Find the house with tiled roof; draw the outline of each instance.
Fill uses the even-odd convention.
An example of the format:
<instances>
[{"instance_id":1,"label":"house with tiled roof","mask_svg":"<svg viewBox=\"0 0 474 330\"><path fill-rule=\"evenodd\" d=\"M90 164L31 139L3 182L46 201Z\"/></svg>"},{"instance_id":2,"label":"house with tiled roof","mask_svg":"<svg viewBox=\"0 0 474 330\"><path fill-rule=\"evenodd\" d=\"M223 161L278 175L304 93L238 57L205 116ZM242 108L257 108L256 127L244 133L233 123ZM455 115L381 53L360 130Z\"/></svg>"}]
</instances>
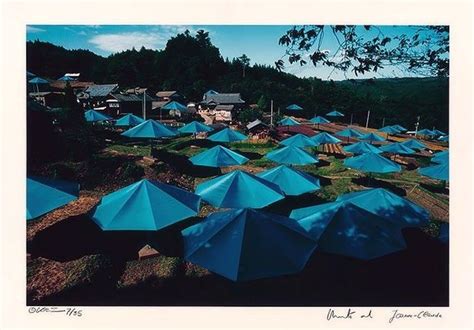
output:
<instances>
[{"instance_id":1,"label":"house with tiled roof","mask_svg":"<svg viewBox=\"0 0 474 330\"><path fill-rule=\"evenodd\" d=\"M108 115L113 116L119 116L125 114L133 114L142 117L143 115L143 105L145 101L147 117L151 115L152 105L154 98L148 95L147 93L139 95L134 93L120 92L115 93L110 93L106 101L106 111Z\"/></svg>"},{"instance_id":2,"label":"house with tiled roof","mask_svg":"<svg viewBox=\"0 0 474 330\"><path fill-rule=\"evenodd\" d=\"M118 84L99 84L95 85L91 85L87 87L84 91L77 94L78 100L82 103L85 108L93 108L106 106L106 101L108 97L111 93L117 92L119 88Z\"/></svg>"},{"instance_id":3,"label":"house with tiled roof","mask_svg":"<svg viewBox=\"0 0 474 330\"><path fill-rule=\"evenodd\" d=\"M234 120L240 110L242 110L246 103L241 97L240 93L219 93L213 90L210 90L203 95L203 100L199 104L199 111L203 113L203 114L215 116L215 121L224 121L228 122Z\"/></svg>"}]
</instances>

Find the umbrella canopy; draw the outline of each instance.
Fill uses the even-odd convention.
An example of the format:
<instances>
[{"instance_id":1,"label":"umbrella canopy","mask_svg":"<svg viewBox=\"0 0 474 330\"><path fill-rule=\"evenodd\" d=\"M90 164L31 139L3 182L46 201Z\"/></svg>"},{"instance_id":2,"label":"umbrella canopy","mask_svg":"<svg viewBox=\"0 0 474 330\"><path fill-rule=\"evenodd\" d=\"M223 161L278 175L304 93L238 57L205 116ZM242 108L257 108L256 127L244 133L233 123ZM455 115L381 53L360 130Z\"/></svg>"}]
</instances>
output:
<instances>
[{"instance_id":1,"label":"umbrella canopy","mask_svg":"<svg viewBox=\"0 0 474 330\"><path fill-rule=\"evenodd\" d=\"M428 136L435 136L436 134L436 133L428 129L421 129L423 130L419 130L417 133L421 135Z\"/></svg>"},{"instance_id":2,"label":"umbrella canopy","mask_svg":"<svg viewBox=\"0 0 474 330\"><path fill-rule=\"evenodd\" d=\"M378 148L373 145L370 144L365 142L359 142L343 147L343 150L347 152L355 154L374 153L381 153L382 151Z\"/></svg>"},{"instance_id":3,"label":"umbrella canopy","mask_svg":"<svg viewBox=\"0 0 474 330\"><path fill-rule=\"evenodd\" d=\"M193 133L191 134L202 132L209 132L213 130L212 128L206 125L196 121L193 121L180 128L177 130L181 133Z\"/></svg>"},{"instance_id":4,"label":"umbrella canopy","mask_svg":"<svg viewBox=\"0 0 474 330\"><path fill-rule=\"evenodd\" d=\"M325 118L321 116L315 116L317 117L313 117L310 121L311 123L318 124L330 123L330 121Z\"/></svg>"},{"instance_id":5,"label":"umbrella canopy","mask_svg":"<svg viewBox=\"0 0 474 330\"><path fill-rule=\"evenodd\" d=\"M145 179L116 191L103 197L100 202L91 212L91 218L100 226L102 230L113 231L125 230L152 231L159 230L185 219L194 216L199 212L200 203L201 197L177 187L156 181L151 181Z\"/></svg>"},{"instance_id":6,"label":"umbrella canopy","mask_svg":"<svg viewBox=\"0 0 474 330\"><path fill-rule=\"evenodd\" d=\"M56 180L33 176L27 176L27 221L38 217L57 208L61 207L78 198L79 192L79 183L60 180Z\"/></svg>"},{"instance_id":7,"label":"umbrella canopy","mask_svg":"<svg viewBox=\"0 0 474 330\"><path fill-rule=\"evenodd\" d=\"M355 138L359 138L364 135L363 134L356 130L351 128L347 128L347 129L342 130L335 133L335 135L346 137L351 138L349 137Z\"/></svg>"},{"instance_id":8,"label":"umbrella canopy","mask_svg":"<svg viewBox=\"0 0 474 330\"><path fill-rule=\"evenodd\" d=\"M369 260L402 250L406 248L406 244L400 228L384 218L369 212L349 202L334 202L293 210L290 215L290 218L296 219L302 227L306 229L311 236L318 242L318 248L324 252L347 256L364 260Z\"/></svg>"},{"instance_id":9,"label":"umbrella canopy","mask_svg":"<svg viewBox=\"0 0 474 330\"><path fill-rule=\"evenodd\" d=\"M386 152L398 154L412 154L416 153L415 150L411 149L400 143L392 143L380 147L380 150L384 152Z\"/></svg>"},{"instance_id":10,"label":"umbrella canopy","mask_svg":"<svg viewBox=\"0 0 474 330\"><path fill-rule=\"evenodd\" d=\"M401 132L401 131L396 128L392 126L386 126L381 128L377 131L383 132L389 134L397 134Z\"/></svg>"},{"instance_id":11,"label":"umbrella canopy","mask_svg":"<svg viewBox=\"0 0 474 330\"><path fill-rule=\"evenodd\" d=\"M328 113L326 113L326 116L337 117L344 117L344 114L340 112L333 110L335 111L332 111Z\"/></svg>"},{"instance_id":12,"label":"umbrella canopy","mask_svg":"<svg viewBox=\"0 0 474 330\"><path fill-rule=\"evenodd\" d=\"M295 196L310 192L315 191L320 189L320 183L318 179L302 171L300 171L292 167L290 167L283 165L279 166L257 174L257 176L278 185L285 194Z\"/></svg>"},{"instance_id":13,"label":"umbrella canopy","mask_svg":"<svg viewBox=\"0 0 474 330\"><path fill-rule=\"evenodd\" d=\"M447 134L439 130L435 129L433 129L432 132L433 132L435 136L443 136L447 135Z\"/></svg>"},{"instance_id":14,"label":"umbrella canopy","mask_svg":"<svg viewBox=\"0 0 474 330\"><path fill-rule=\"evenodd\" d=\"M303 108L295 104L293 104L289 105L287 108L286 106L286 110L295 111L299 111L303 110Z\"/></svg>"},{"instance_id":15,"label":"umbrella canopy","mask_svg":"<svg viewBox=\"0 0 474 330\"><path fill-rule=\"evenodd\" d=\"M278 186L268 181L243 171L237 170L204 182L200 184L196 187L196 194L200 195L205 201L217 207L230 208L261 208L273 203L284 198L284 194Z\"/></svg>"},{"instance_id":16,"label":"umbrella canopy","mask_svg":"<svg viewBox=\"0 0 474 330\"><path fill-rule=\"evenodd\" d=\"M84 113L85 119L88 122L97 122L111 120L112 118L108 116L97 111L90 109L92 110L89 110Z\"/></svg>"},{"instance_id":17,"label":"umbrella canopy","mask_svg":"<svg viewBox=\"0 0 474 330\"><path fill-rule=\"evenodd\" d=\"M294 126L299 125L301 124L297 121L289 117L286 117L280 121L279 122L280 125L283 126Z\"/></svg>"},{"instance_id":18,"label":"umbrella canopy","mask_svg":"<svg viewBox=\"0 0 474 330\"><path fill-rule=\"evenodd\" d=\"M410 139L400 143L403 145L408 148L421 150L422 149L426 149L427 147L425 144L415 139Z\"/></svg>"},{"instance_id":19,"label":"umbrella canopy","mask_svg":"<svg viewBox=\"0 0 474 330\"><path fill-rule=\"evenodd\" d=\"M447 135L445 136L441 136L437 139L440 141L444 142L448 142L449 140L449 136Z\"/></svg>"},{"instance_id":20,"label":"umbrella canopy","mask_svg":"<svg viewBox=\"0 0 474 330\"><path fill-rule=\"evenodd\" d=\"M365 153L359 156L348 158L344 160L343 164L347 167L356 169L364 172L373 173L380 173L401 172L401 166L375 153L369 152L370 153Z\"/></svg>"},{"instance_id":21,"label":"umbrella canopy","mask_svg":"<svg viewBox=\"0 0 474 330\"><path fill-rule=\"evenodd\" d=\"M419 168L418 171L421 175L425 176L439 180L445 181L449 181L449 162L440 163L442 164L421 168Z\"/></svg>"},{"instance_id":22,"label":"umbrella canopy","mask_svg":"<svg viewBox=\"0 0 474 330\"><path fill-rule=\"evenodd\" d=\"M210 270L233 281L244 281L272 277L299 272L303 269L316 247L316 243L297 222L292 219L278 215L250 209L239 209L213 213L208 216L205 220L182 231L184 243L184 256L186 260Z\"/></svg>"},{"instance_id":23,"label":"umbrella canopy","mask_svg":"<svg viewBox=\"0 0 474 330\"><path fill-rule=\"evenodd\" d=\"M144 122L144 121L142 118L132 114L128 114L119 119L115 122L115 126L119 126L130 127L138 125Z\"/></svg>"},{"instance_id":24,"label":"umbrella canopy","mask_svg":"<svg viewBox=\"0 0 474 330\"><path fill-rule=\"evenodd\" d=\"M287 147L280 148L272 151L266 154L264 157L278 163L282 164L293 165L304 165L318 163L317 156L312 155L304 150L298 147L292 146L285 146Z\"/></svg>"},{"instance_id":25,"label":"umbrella canopy","mask_svg":"<svg viewBox=\"0 0 474 330\"><path fill-rule=\"evenodd\" d=\"M48 81L44 79L39 77L35 77L28 81L29 83L34 84L49 84L49 82Z\"/></svg>"},{"instance_id":26,"label":"umbrella canopy","mask_svg":"<svg viewBox=\"0 0 474 330\"><path fill-rule=\"evenodd\" d=\"M316 143L310 138L305 135L299 133L295 135L285 139L280 142L281 145L288 146L305 147L317 146L317 143Z\"/></svg>"},{"instance_id":27,"label":"umbrella canopy","mask_svg":"<svg viewBox=\"0 0 474 330\"><path fill-rule=\"evenodd\" d=\"M59 77L58 81L72 81L77 80L69 76L64 76L60 78Z\"/></svg>"},{"instance_id":28,"label":"umbrella canopy","mask_svg":"<svg viewBox=\"0 0 474 330\"><path fill-rule=\"evenodd\" d=\"M400 125L396 124L397 125L392 125L392 127L401 132L405 132L409 130L404 127Z\"/></svg>"},{"instance_id":29,"label":"umbrella canopy","mask_svg":"<svg viewBox=\"0 0 474 330\"><path fill-rule=\"evenodd\" d=\"M385 140L385 138L384 138L379 135L372 132L371 133L365 134L360 137L361 141L362 140L373 142L380 142Z\"/></svg>"},{"instance_id":30,"label":"umbrella canopy","mask_svg":"<svg viewBox=\"0 0 474 330\"><path fill-rule=\"evenodd\" d=\"M311 139L319 145L320 144L336 144L342 142L342 141L328 133L324 132L322 132L312 137Z\"/></svg>"},{"instance_id":31,"label":"umbrella canopy","mask_svg":"<svg viewBox=\"0 0 474 330\"><path fill-rule=\"evenodd\" d=\"M216 142L233 142L240 141L248 139L249 138L245 135L237 131L233 130L229 128L226 128L222 130L209 136L207 139Z\"/></svg>"},{"instance_id":32,"label":"umbrella canopy","mask_svg":"<svg viewBox=\"0 0 474 330\"><path fill-rule=\"evenodd\" d=\"M143 138L156 139L165 137L169 137L176 136L176 133L171 130L162 124L154 120L150 119L122 133L121 135L131 138Z\"/></svg>"},{"instance_id":33,"label":"umbrella canopy","mask_svg":"<svg viewBox=\"0 0 474 330\"><path fill-rule=\"evenodd\" d=\"M382 217L403 228L406 227L416 227L428 225L429 221L429 213L423 208L410 201L382 188L375 188L373 189L367 189L360 191L344 194L337 197L336 201L349 201L357 206L378 216Z\"/></svg>"},{"instance_id":34,"label":"umbrella canopy","mask_svg":"<svg viewBox=\"0 0 474 330\"><path fill-rule=\"evenodd\" d=\"M187 112L188 110L186 106L176 101L171 101L162 107L163 110L177 110L183 112Z\"/></svg>"},{"instance_id":35,"label":"umbrella canopy","mask_svg":"<svg viewBox=\"0 0 474 330\"><path fill-rule=\"evenodd\" d=\"M449 150L447 150L440 152L436 153L432 159L431 158L431 162L436 163L442 163L449 162Z\"/></svg>"},{"instance_id":36,"label":"umbrella canopy","mask_svg":"<svg viewBox=\"0 0 474 330\"><path fill-rule=\"evenodd\" d=\"M194 156L188 159L195 165L211 167L219 167L236 165L240 165L246 163L249 159L229 149L222 146L218 145Z\"/></svg>"}]
</instances>

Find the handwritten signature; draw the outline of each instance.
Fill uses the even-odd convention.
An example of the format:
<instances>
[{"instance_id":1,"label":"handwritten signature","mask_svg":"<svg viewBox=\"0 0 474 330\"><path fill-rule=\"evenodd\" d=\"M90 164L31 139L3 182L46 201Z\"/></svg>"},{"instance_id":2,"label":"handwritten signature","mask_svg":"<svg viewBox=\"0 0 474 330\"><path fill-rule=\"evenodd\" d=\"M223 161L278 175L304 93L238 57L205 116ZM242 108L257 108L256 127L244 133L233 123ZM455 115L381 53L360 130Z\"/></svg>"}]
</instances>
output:
<instances>
[{"instance_id":1,"label":"handwritten signature","mask_svg":"<svg viewBox=\"0 0 474 330\"><path fill-rule=\"evenodd\" d=\"M48 313L63 313L68 316L74 316L79 317L83 316L83 312L81 309L71 308L51 307L29 307L27 311L31 314Z\"/></svg>"},{"instance_id":2,"label":"handwritten signature","mask_svg":"<svg viewBox=\"0 0 474 330\"><path fill-rule=\"evenodd\" d=\"M397 319L407 319L407 318L412 319L416 319L435 318L442 318L442 314L438 312L436 313L423 310L417 313L404 313L397 311L399 310L394 310L392 315L389 320L389 324L390 323Z\"/></svg>"},{"instance_id":3,"label":"handwritten signature","mask_svg":"<svg viewBox=\"0 0 474 330\"><path fill-rule=\"evenodd\" d=\"M349 308L346 313L341 314L337 314L334 310L330 308L328 311L326 319L329 321L332 319L353 319L353 317L358 317L364 319L369 319L373 318L372 314L372 310L369 310L369 312L358 315L356 311Z\"/></svg>"},{"instance_id":4,"label":"handwritten signature","mask_svg":"<svg viewBox=\"0 0 474 330\"><path fill-rule=\"evenodd\" d=\"M392 311L388 320L388 323L392 323L396 320L403 319L417 319L438 318L442 318L442 314L438 312L435 312L423 310L415 313L403 313L397 309ZM353 319L357 318L364 319L373 319L372 308L367 312L362 313L356 310L349 308L343 312L336 312L334 309L330 308L327 313L326 318L329 321L336 319Z\"/></svg>"}]
</instances>

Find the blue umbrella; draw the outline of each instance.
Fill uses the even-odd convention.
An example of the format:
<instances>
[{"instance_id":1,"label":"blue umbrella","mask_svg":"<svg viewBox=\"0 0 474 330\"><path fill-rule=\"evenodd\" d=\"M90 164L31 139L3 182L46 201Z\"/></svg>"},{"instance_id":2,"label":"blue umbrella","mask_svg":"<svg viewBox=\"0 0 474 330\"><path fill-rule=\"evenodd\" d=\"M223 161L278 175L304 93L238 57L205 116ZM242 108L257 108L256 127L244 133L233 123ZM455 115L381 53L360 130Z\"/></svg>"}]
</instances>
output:
<instances>
[{"instance_id":1,"label":"blue umbrella","mask_svg":"<svg viewBox=\"0 0 474 330\"><path fill-rule=\"evenodd\" d=\"M400 143L392 143L380 147L380 150L384 152L386 152L398 154L414 154L415 152L415 150L411 149Z\"/></svg>"},{"instance_id":2,"label":"blue umbrella","mask_svg":"<svg viewBox=\"0 0 474 330\"><path fill-rule=\"evenodd\" d=\"M404 127L400 125L396 124L397 125L393 125L391 126L400 132L405 132L409 130Z\"/></svg>"},{"instance_id":3,"label":"blue umbrella","mask_svg":"<svg viewBox=\"0 0 474 330\"><path fill-rule=\"evenodd\" d=\"M111 120L112 118L108 116L97 111L90 109L92 110L89 110L84 113L85 119L88 122L98 122Z\"/></svg>"},{"instance_id":4,"label":"blue umbrella","mask_svg":"<svg viewBox=\"0 0 474 330\"><path fill-rule=\"evenodd\" d=\"M316 243L296 221L283 216L250 209L240 209L214 213L208 216L205 220L182 231L184 243L184 255L185 259L233 281L244 281L296 273L302 270L316 247Z\"/></svg>"},{"instance_id":5,"label":"blue umbrella","mask_svg":"<svg viewBox=\"0 0 474 330\"><path fill-rule=\"evenodd\" d=\"M373 189L367 189L360 191L344 194L337 197L336 201L349 201L359 207L376 215L383 217L388 220L401 227L414 227L425 226L429 224L430 218L429 213L424 209L416 204L389 191L382 188L375 188Z\"/></svg>"},{"instance_id":6,"label":"blue umbrella","mask_svg":"<svg viewBox=\"0 0 474 330\"><path fill-rule=\"evenodd\" d=\"M417 134L425 136L435 136L436 134L436 133L428 129L423 129L419 131L418 130Z\"/></svg>"},{"instance_id":7,"label":"blue umbrella","mask_svg":"<svg viewBox=\"0 0 474 330\"><path fill-rule=\"evenodd\" d=\"M372 132L371 133L365 134L360 137L360 140L369 141L372 143L373 142L380 142L385 140L385 138L384 138L379 135Z\"/></svg>"},{"instance_id":8,"label":"blue umbrella","mask_svg":"<svg viewBox=\"0 0 474 330\"><path fill-rule=\"evenodd\" d=\"M132 114L127 114L119 119L115 122L115 126L132 127L140 124L144 122L144 121L142 118Z\"/></svg>"},{"instance_id":9,"label":"blue umbrella","mask_svg":"<svg viewBox=\"0 0 474 330\"><path fill-rule=\"evenodd\" d=\"M289 117L286 117L278 122L282 126L294 126L299 125L301 124L297 121Z\"/></svg>"},{"instance_id":10,"label":"blue umbrella","mask_svg":"<svg viewBox=\"0 0 474 330\"><path fill-rule=\"evenodd\" d=\"M280 144L286 146L306 147L317 146L317 143L316 143L311 139L305 135L301 134L297 134L281 141Z\"/></svg>"},{"instance_id":11,"label":"blue umbrella","mask_svg":"<svg viewBox=\"0 0 474 330\"><path fill-rule=\"evenodd\" d=\"M322 132L312 137L311 139L318 144L336 144L342 142L342 141L328 133L324 132Z\"/></svg>"},{"instance_id":12,"label":"blue umbrella","mask_svg":"<svg viewBox=\"0 0 474 330\"><path fill-rule=\"evenodd\" d=\"M439 163L439 164L447 162L449 162L449 150L447 150L440 152L436 153L432 159L431 158L431 162L435 163Z\"/></svg>"},{"instance_id":13,"label":"blue umbrella","mask_svg":"<svg viewBox=\"0 0 474 330\"><path fill-rule=\"evenodd\" d=\"M249 138L245 135L237 131L233 130L229 128L226 128L222 130L209 136L207 139L216 142L225 142L223 143L240 141L248 139Z\"/></svg>"},{"instance_id":14,"label":"blue umbrella","mask_svg":"<svg viewBox=\"0 0 474 330\"><path fill-rule=\"evenodd\" d=\"M449 181L449 162L440 163L442 164L421 168L419 168L418 171L421 175L425 176L439 180L445 181Z\"/></svg>"},{"instance_id":15,"label":"blue umbrella","mask_svg":"<svg viewBox=\"0 0 474 330\"><path fill-rule=\"evenodd\" d=\"M347 141L349 141L349 138L359 138L364 135L362 134L356 130L351 128L346 128L348 129L345 129L335 133L335 135L341 136L343 137L347 137Z\"/></svg>"},{"instance_id":16,"label":"blue umbrella","mask_svg":"<svg viewBox=\"0 0 474 330\"><path fill-rule=\"evenodd\" d=\"M59 77L58 81L75 81L75 79L69 76L64 76L60 78Z\"/></svg>"},{"instance_id":17,"label":"blue umbrella","mask_svg":"<svg viewBox=\"0 0 474 330\"><path fill-rule=\"evenodd\" d=\"M449 136L447 135L445 136L441 136L437 139L440 141L444 142L448 142L449 140Z\"/></svg>"},{"instance_id":18,"label":"blue umbrella","mask_svg":"<svg viewBox=\"0 0 474 330\"><path fill-rule=\"evenodd\" d=\"M439 130L435 129L433 129L432 132L433 132L435 136L443 136L447 135L447 134Z\"/></svg>"},{"instance_id":19,"label":"blue umbrella","mask_svg":"<svg viewBox=\"0 0 474 330\"><path fill-rule=\"evenodd\" d=\"M166 137L171 137L176 136L176 133L171 130L162 124L154 120L150 119L122 133L121 135L131 138L139 138L158 139Z\"/></svg>"},{"instance_id":20,"label":"blue umbrella","mask_svg":"<svg viewBox=\"0 0 474 330\"><path fill-rule=\"evenodd\" d=\"M177 110L181 112L187 112L188 110L186 106L176 101L171 101L162 107L163 110Z\"/></svg>"},{"instance_id":21,"label":"blue umbrella","mask_svg":"<svg viewBox=\"0 0 474 330\"><path fill-rule=\"evenodd\" d=\"M321 124L330 123L330 121L325 118L321 116L317 116L310 119L311 124L312 123L315 124Z\"/></svg>"},{"instance_id":22,"label":"blue umbrella","mask_svg":"<svg viewBox=\"0 0 474 330\"><path fill-rule=\"evenodd\" d=\"M31 78L28 82L35 85L36 87L36 91L39 92L39 85L42 84L48 84L50 83L46 80L42 78L38 77Z\"/></svg>"},{"instance_id":23,"label":"blue umbrella","mask_svg":"<svg viewBox=\"0 0 474 330\"><path fill-rule=\"evenodd\" d=\"M384 218L367 211L347 201L345 202L333 202L305 208L293 210L290 215L290 218L296 219L302 227L306 229L313 239L318 242L318 249L324 252L352 257L357 259L368 260L376 258L405 249L406 244L400 228Z\"/></svg>"},{"instance_id":24,"label":"blue umbrella","mask_svg":"<svg viewBox=\"0 0 474 330\"><path fill-rule=\"evenodd\" d=\"M343 164L347 167L356 169L364 172L371 173L382 173L401 172L401 166L375 153L369 152L370 153L365 153L359 156L348 158L344 160Z\"/></svg>"},{"instance_id":25,"label":"blue umbrella","mask_svg":"<svg viewBox=\"0 0 474 330\"><path fill-rule=\"evenodd\" d=\"M295 111L299 111L303 110L303 108L295 104L293 104L289 105L286 109L286 110Z\"/></svg>"},{"instance_id":26,"label":"blue umbrella","mask_svg":"<svg viewBox=\"0 0 474 330\"><path fill-rule=\"evenodd\" d=\"M102 230L113 231L126 230L149 231L153 231L162 229L180 221L196 215L199 211L201 197L177 187L156 181L151 181L145 179L116 191L103 197L100 202L91 212L91 218L100 226Z\"/></svg>"},{"instance_id":27,"label":"blue umbrella","mask_svg":"<svg viewBox=\"0 0 474 330\"><path fill-rule=\"evenodd\" d=\"M280 148L272 151L266 154L264 157L278 163L282 164L293 165L304 165L318 163L317 156L313 155L298 147L292 146L285 146L287 147Z\"/></svg>"},{"instance_id":28,"label":"blue umbrella","mask_svg":"<svg viewBox=\"0 0 474 330\"><path fill-rule=\"evenodd\" d=\"M246 163L249 159L233 151L222 146L219 145L196 155L188 159L195 165L205 166L212 167L219 167L236 165L240 165Z\"/></svg>"},{"instance_id":29,"label":"blue umbrella","mask_svg":"<svg viewBox=\"0 0 474 330\"><path fill-rule=\"evenodd\" d=\"M79 194L79 184L77 183L67 181L44 178L33 176L28 176L27 179L27 221L38 217L67 204L72 201L77 199Z\"/></svg>"},{"instance_id":30,"label":"blue umbrella","mask_svg":"<svg viewBox=\"0 0 474 330\"><path fill-rule=\"evenodd\" d=\"M347 152L355 154L374 153L381 153L382 151L378 148L373 145L370 144L365 142L359 142L343 147L343 150Z\"/></svg>"},{"instance_id":31,"label":"blue umbrella","mask_svg":"<svg viewBox=\"0 0 474 330\"><path fill-rule=\"evenodd\" d=\"M417 150L425 149L428 147L423 143L417 140L413 139L410 139L400 143L406 147L413 149L419 149Z\"/></svg>"},{"instance_id":32,"label":"blue umbrella","mask_svg":"<svg viewBox=\"0 0 474 330\"><path fill-rule=\"evenodd\" d=\"M251 174L238 170L234 171L199 184L196 188L196 194L200 195L202 199L214 206L224 208L261 208L273 203L284 198L284 194L278 186L272 183Z\"/></svg>"},{"instance_id":33,"label":"blue umbrella","mask_svg":"<svg viewBox=\"0 0 474 330\"><path fill-rule=\"evenodd\" d=\"M196 121L193 121L180 128L177 130L181 133L191 133L193 134L203 132L209 132L213 130L212 128L206 125Z\"/></svg>"},{"instance_id":34,"label":"blue umbrella","mask_svg":"<svg viewBox=\"0 0 474 330\"><path fill-rule=\"evenodd\" d=\"M294 196L315 191L320 189L320 183L318 179L302 171L283 165L279 166L257 174L257 176L278 185L285 194Z\"/></svg>"},{"instance_id":35,"label":"blue umbrella","mask_svg":"<svg viewBox=\"0 0 474 330\"><path fill-rule=\"evenodd\" d=\"M326 116L337 117L344 117L344 114L340 112L333 110L335 111L332 111L328 113L326 113Z\"/></svg>"},{"instance_id":36,"label":"blue umbrella","mask_svg":"<svg viewBox=\"0 0 474 330\"><path fill-rule=\"evenodd\" d=\"M399 134L400 132L401 131L392 126L386 126L381 128L377 131L383 132L387 134L387 137L390 134Z\"/></svg>"}]
</instances>

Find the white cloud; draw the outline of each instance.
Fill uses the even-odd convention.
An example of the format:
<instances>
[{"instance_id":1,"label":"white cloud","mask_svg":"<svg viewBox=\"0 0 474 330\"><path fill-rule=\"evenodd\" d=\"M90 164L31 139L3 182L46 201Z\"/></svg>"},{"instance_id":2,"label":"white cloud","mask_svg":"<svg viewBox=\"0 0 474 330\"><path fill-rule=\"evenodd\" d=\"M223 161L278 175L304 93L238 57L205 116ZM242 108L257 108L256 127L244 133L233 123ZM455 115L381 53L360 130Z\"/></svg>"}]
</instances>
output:
<instances>
[{"instance_id":1,"label":"white cloud","mask_svg":"<svg viewBox=\"0 0 474 330\"><path fill-rule=\"evenodd\" d=\"M170 38L180 33L184 33L188 29L192 36L200 29L194 26L178 25L162 25L160 26L152 27L149 31L143 32L141 31L103 34L99 34L89 39L89 42L94 45L99 49L106 52L114 53L134 48L139 50L142 46L149 49L162 49Z\"/></svg>"},{"instance_id":2,"label":"white cloud","mask_svg":"<svg viewBox=\"0 0 474 330\"><path fill-rule=\"evenodd\" d=\"M44 32L47 30L39 28L38 27L30 26L28 24L27 29L27 33L37 33Z\"/></svg>"}]
</instances>

